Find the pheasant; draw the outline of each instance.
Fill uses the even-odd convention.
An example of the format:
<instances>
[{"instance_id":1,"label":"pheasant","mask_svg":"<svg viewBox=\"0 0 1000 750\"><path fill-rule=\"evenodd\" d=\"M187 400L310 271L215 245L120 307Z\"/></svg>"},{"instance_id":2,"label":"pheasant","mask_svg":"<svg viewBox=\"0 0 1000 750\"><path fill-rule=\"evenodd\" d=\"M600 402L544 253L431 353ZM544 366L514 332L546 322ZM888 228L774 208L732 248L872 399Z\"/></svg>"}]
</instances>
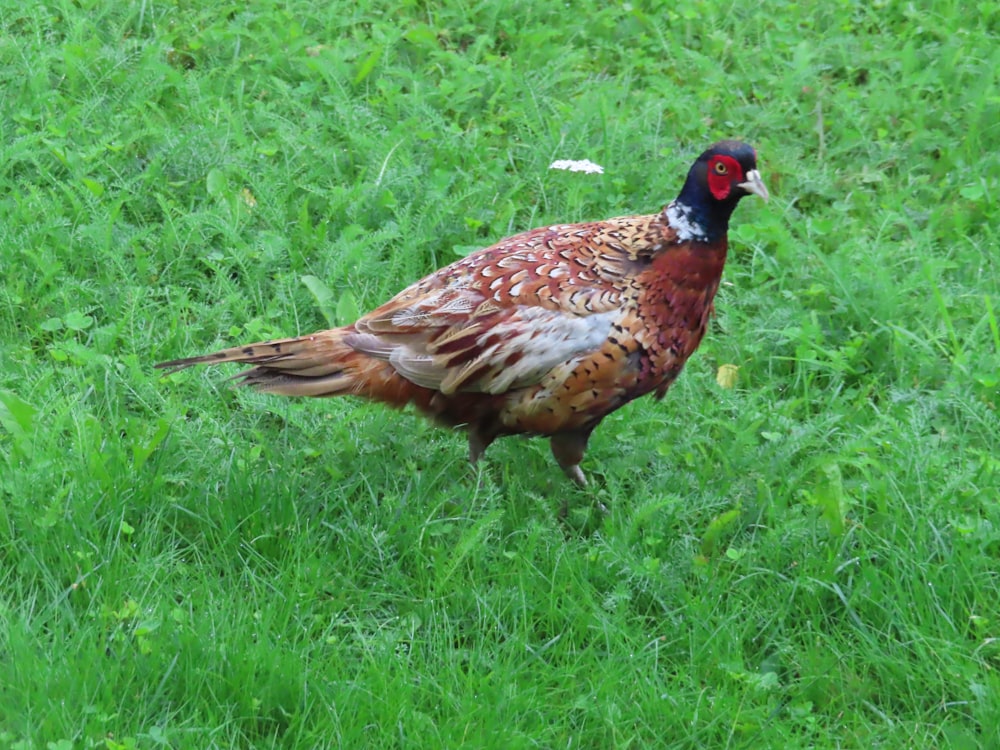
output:
<instances>
[{"instance_id":1,"label":"pheasant","mask_svg":"<svg viewBox=\"0 0 1000 750\"><path fill-rule=\"evenodd\" d=\"M703 338L726 258L728 221L739 200L750 194L769 200L752 147L739 141L721 141L708 148L692 165L679 196L657 214L614 218L597 222L547 226L518 234L452 263L412 285L353 324L309 335L246 345L155 365L172 371L198 364L243 363L253 366L235 377L241 385L280 395L320 397L354 395L400 407L411 404L441 424L467 430L470 462L475 463L498 436L520 434L549 436L554 457L565 474L581 488L587 483L580 466L591 433L605 416L645 393L661 399Z\"/></svg>"}]
</instances>

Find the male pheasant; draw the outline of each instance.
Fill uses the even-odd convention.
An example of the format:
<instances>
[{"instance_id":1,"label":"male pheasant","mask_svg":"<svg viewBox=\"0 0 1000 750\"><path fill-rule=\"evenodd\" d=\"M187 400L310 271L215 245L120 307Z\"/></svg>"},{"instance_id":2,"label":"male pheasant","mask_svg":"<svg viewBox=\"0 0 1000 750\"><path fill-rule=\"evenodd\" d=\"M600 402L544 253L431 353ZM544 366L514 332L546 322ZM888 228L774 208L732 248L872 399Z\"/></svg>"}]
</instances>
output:
<instances>
[{"instance_id":1,"label":"male pheasant","mask_svg":"<svg viewBox=\"0 0 1000 750\"><path fill-rule=\"evenodd\" d=\"M709 148L693 163L679 196L659 213L589 223L553 225L518 234L470 255L418 281L351 325L304 336L240 346L200 356L159 363L156 368L181 369L195 364L246 363L254 366L237 376L241 385L280 395L319 397L353 394L399 407L410 404L444 425L464 427L468 435L470 460L475 463L497 436L521 434L550 436L552 453L566 475L582 487L587 483L580 466L591 432L608 413L649 392L661 399L703 337L726 258L728 222L739 200L751 193L768 200L752 147L739 141L720 141Z\"/></svg>"}]
</instances>

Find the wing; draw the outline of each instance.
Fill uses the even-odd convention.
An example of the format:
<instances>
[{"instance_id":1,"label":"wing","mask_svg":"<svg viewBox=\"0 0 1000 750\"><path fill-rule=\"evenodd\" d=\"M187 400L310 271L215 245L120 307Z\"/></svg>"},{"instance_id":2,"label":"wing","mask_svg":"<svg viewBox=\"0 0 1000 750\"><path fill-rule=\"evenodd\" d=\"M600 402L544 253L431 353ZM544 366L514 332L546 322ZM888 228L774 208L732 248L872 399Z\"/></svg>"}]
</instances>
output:
<instances>
[{"instance_id":1,"label":"wing","mask_svg":"<svg viewBox=\"0 0 1000 750\"><path fill-rule=\"evenodd\" d=\"M553 369L599 350L610 336L615 323L635 300L637 291L630 282L673 237L656 215L607 220L597 223L548 227L518 235L452 264L412 286L356 322L346 341L354 349L389 362L401 375L415 384L450 394L463 390L496 394L540 383Z\"/></svg>"}]
</instances>

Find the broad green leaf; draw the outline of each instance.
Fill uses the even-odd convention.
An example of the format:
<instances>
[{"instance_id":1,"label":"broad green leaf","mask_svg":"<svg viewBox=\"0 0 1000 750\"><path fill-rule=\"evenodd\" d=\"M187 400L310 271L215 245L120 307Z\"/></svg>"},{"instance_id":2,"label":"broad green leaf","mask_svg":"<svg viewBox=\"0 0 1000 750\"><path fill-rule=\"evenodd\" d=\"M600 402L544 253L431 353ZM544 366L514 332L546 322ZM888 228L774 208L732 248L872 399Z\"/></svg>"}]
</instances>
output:
<instances>
[{"instance_id":1,"label":"broad green leaf","mask_svg":"<svg viewBox=\"0 0 1000 750\"><path fill-rule=\"evenodd\" d=\"M63 319L63 322L68 329L76 331L83 331L90 327L94 322L94 318L87 314L75 310L66 314Z\"/></svg>"},{"instance_id":2,"label":"broad green leaf","mask_svg":"<svg viewBox=\"0 0 1000 750\"><path fill-rule=\"evenodd\" d=\"M208 173L206 179L206 188L209 195L213 197L220 197L224 195L228 192L228 181L224 173L218 169L211 169Z\"/></svg>"},{"instance_id":3,"label":"broad green leaf","mask_svg":"<svg viewBox=\"0 0 1000 750\"><path fill-rule=\"evenodd\" d=\"M157 421L157 427L153 435L145 442L136 442L132 447L133 457L133 461L136 471L140 470L144 465L150 456L163 441L169 432L170 424L166 419L161 417Z\"/></svg>"},{"instance_id":4,"label":"broad green leaf","mask_svg":"<svg viewBox=\"0 0 1000 750\"><path fill-rule=\"evenodd\" d=\"M333 326L337 325L335 316L332 307L333 293L325 283L317 277L312 275L302 275L301 281L315 298L318 307L330 325Z\"/></svg>"},{"instance_id":5,"label":"broad green leaf","mask_svg":"<svg viewBox=\"0 0 1000 750\"><path fill-rule=\"evenodd\" d=\"M88 178L82 178L81 181L91 194L98 198L102 197L105 191L104 186L95 180Z\"/></svg>"},{"instance_id":6,"label":"broad green leaf","mask_svg":"<svg viewBox=\"0 0 1000 750\"><path fill-rule=\"evenodd\" d=\"M819 507L831 533L836 536L842 535L845 530L846 497L843 485L840 467L835 461L820 466L818 483L812 494L813 499Z\"/></svg>"},{"instance_id":7,"label":"broad green leaf","mask_svg":"<svg viewBox=\"0 0 1000 750\"><path fill-rule=\"evenodd\" d=\"M26 435L31 433L37 409L10 391L0 391L0 424L9 432L13 434L22 434Z\"/></svg>"},{"instance_id":8,"label":"broad green leaf","mask_svg":"<svg viewBox=\"0 0 1000 750\"><path fill-rule=\"evenodd\" d=\"M381 58L382 52L381 47L372 51L359 66L358 70L353 81L355 85L360 84L370 75Z\"/></svg>"},{"instance_id":9,"label":"broad green leaf","mask_svg":"<svg viewBox=\"0 0 1000 750\"><path fill-rule=\"evenodd\" d=\"M359 310L357 302L353 294L349 291L345 291L341 296L338 301L336 309L336 316L337 324L343 326L354 322L359 316Z\"/></svg>"}]
</instances>

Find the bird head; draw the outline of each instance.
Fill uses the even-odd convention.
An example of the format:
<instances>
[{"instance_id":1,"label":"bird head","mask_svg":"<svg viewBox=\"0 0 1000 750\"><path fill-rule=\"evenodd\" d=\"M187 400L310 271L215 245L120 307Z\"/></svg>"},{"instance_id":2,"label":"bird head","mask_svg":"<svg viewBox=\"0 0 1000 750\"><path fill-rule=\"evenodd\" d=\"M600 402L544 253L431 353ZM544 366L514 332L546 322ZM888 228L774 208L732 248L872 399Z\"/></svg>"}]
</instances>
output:
<instances>
[{"instance_id":1,"label":"bird head","mask_svg":"<svg viewBox=\"0 0 1000 750\"><path fill-rule=\"evenodd\" d=\"M705 151L694 164L688 178L694 177L705 188L713 200L726 202L730 201L737 202L740 198L753 194L758 196L767 202L770 197L757 168L755 150L747 144L739 141L720 141Z\"/></svg>"},{"instance_id":2,"label":"bird head","mask_svg":"<svg viewBox=\"0 0 1000 750\"><path fill-rule=\"evenodd\" d=\"M704 237L711 240L725 233L729 219L739 200L751 194L768 201L769 195L757 167L755 150L749 145L740 141L726 140L714 144L700 155L690 169L683 188L675 203L680 204L695 222Z\"/></svg>"}]
</instances>

